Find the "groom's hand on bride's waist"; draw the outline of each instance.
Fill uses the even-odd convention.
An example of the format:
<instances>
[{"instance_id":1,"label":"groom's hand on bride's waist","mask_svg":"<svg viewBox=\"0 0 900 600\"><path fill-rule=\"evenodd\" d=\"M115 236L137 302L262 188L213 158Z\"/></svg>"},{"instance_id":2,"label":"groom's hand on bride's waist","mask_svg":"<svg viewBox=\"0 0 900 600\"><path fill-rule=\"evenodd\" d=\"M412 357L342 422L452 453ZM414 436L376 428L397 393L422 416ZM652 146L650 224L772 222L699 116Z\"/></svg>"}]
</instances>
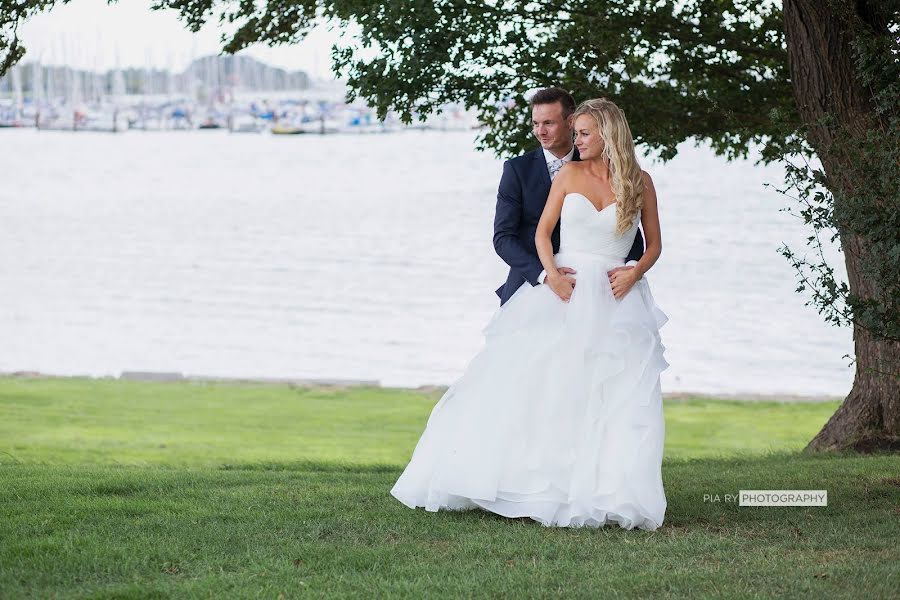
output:
<instances>
[{"instance_id":1,"label":"groom's hand on bride's waist","mask_svg":"<svg viewBox=\"0 0 900 600\"><path fill-rule=\"evenodd\" d=\"M622 299L626 295L641 276L639 272L635 270L634 266L622 266L614 269L608 272L611 289L616 300Z\"/></svg>"},{"instance_id":2,"label":"groom's hand on bride's waist","mask_svg":"<svg viewBox=\"0 0 900 600\"><path fill-rule=\"evenodd\" d=\"M559 267L557 270L559 274L564 275L573 275L577 273L577 271L571 268L567 267ZM547 277L546 271L542 271L537 281L541 284L547 284L549 277Z\"/></svg>"},{"instance_id":3,"label":"groom's hand on bride's waist","mask_svg":"<svg viewBox=\"0 0 900 600\"><path fill-rule=\"evenodd\" d=\"M613 282L613 277L614 273L625 270L629 270L634 268L634 265L625 265L616 267L607 272L611 285Z\"/></svg>"},{"instance_id":4,"label":"groom's hand on bride's waist","mask_svg":"<svg viewBox=\"0 0 900 600\"><path fill-rule=\"evenodd\" d=\"M568 302L571 296L573 290L576 284L576 279L570 276L575 274L576 270L566 267L557 268L557 273L553 276L546 277L545 282L562 301Z\"/></svg>"}]
</instances>

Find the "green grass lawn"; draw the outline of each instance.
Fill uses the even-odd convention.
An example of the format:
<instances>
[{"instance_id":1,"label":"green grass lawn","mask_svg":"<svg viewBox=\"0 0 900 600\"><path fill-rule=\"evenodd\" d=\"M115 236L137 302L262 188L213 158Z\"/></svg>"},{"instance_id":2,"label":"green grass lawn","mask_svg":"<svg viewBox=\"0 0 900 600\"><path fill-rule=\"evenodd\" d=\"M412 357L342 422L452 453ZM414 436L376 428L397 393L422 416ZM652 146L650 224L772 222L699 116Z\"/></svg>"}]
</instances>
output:
<instances>
[{"instance_id":1,"label":"green grass lawn","mask_svg":"<svg viewBox=\"0 0 900 600\"><path fill-rule=\"evenodd\" d=\"M799 452L835 409L837 402L792 404L699 400L666 402L667 445L663 473L668 503L665 525L655 532L546 528L531 522L504 519L481 511L435 514L407 509L387 493L410 455L437 396L418 392L381 389L304 389L291 386L0 378L0 598L118 598L473 597L690 598L843 597L890 598L900 589L900 456L806 455ZM704 500L704 494L734 494L740 489L828 489L829 507L754 508Z\"/></svg>"}]
</instances>

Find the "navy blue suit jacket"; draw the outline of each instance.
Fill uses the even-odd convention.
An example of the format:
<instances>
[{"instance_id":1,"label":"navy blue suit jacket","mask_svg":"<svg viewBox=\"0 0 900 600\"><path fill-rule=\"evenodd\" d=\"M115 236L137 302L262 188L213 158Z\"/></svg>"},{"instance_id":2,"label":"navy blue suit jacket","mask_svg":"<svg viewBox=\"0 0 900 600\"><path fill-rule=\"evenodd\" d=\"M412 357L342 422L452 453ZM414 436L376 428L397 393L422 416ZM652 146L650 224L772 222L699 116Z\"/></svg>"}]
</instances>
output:
<instances>
[{"instance_id":1,"label":"navy blue suit jacket","mask_svg":"<svg viewBox=\"0 0 900 600\"><path fill-rule=\"evenodd\" d=\"M551 181L545 157L541 147L536 150L506 161L498 190L494 227L493 243L497 254L511 267L507 279L496 291L502 306L526 280L532 286L539 284L537 279L544 267L538 257L534 238L537 225L548 197ZM639 260L644 252L644 240L639 228L632 248L626 260ZM560 226L558 222L551 236L554 254L559 251ZM576 149L573 160L580 160Z\"/></svg>"}]
</instances>

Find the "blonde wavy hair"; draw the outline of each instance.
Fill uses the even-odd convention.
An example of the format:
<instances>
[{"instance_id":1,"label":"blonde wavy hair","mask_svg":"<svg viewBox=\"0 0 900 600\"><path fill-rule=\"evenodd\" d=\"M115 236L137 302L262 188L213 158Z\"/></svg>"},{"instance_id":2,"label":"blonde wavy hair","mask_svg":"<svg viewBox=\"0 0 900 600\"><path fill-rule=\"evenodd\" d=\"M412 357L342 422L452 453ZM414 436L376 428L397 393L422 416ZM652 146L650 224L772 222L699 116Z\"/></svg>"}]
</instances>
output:
<instances>
[{"instance_id":1,"label":"blonde wavy hair","mask_svg":"<svg viewBox=\"0 0 900 600\"><path fill-rule=\"evenodd\" d=\"M624 113L616 104L604 98L583 101L572 115L573 120L581 115L588 115L596 120L600 135L604 142L603 156L608 164L612 187L617 203L616 213L617 217L616 233L621 236L632 227L643 206L644 183L641 169L636 156L633 138Z\"/></svg>"}]
</instances>

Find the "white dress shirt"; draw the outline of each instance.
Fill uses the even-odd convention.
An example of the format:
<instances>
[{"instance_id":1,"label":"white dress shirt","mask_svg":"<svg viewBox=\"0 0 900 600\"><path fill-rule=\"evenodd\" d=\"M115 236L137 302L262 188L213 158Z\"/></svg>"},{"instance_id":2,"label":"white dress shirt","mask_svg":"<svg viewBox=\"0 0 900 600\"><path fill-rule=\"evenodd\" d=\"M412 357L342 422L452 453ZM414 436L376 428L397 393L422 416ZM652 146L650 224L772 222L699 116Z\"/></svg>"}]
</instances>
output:
<instances>
[{"instance_id":1,"label":"white dress shirt","mask_svg":"<svg viewBox=\"0 0 900 600\"><path fill-rule=\"evenodd\" d=\"M566 163L571 161L574 155L575 146L574 148L574 144L568 153L562 157L557 157L551 152L545 148L542 149L544 154L547 165L549 171L549 165L557 160L562 159Z\"/></svg>"}]
</instances>

